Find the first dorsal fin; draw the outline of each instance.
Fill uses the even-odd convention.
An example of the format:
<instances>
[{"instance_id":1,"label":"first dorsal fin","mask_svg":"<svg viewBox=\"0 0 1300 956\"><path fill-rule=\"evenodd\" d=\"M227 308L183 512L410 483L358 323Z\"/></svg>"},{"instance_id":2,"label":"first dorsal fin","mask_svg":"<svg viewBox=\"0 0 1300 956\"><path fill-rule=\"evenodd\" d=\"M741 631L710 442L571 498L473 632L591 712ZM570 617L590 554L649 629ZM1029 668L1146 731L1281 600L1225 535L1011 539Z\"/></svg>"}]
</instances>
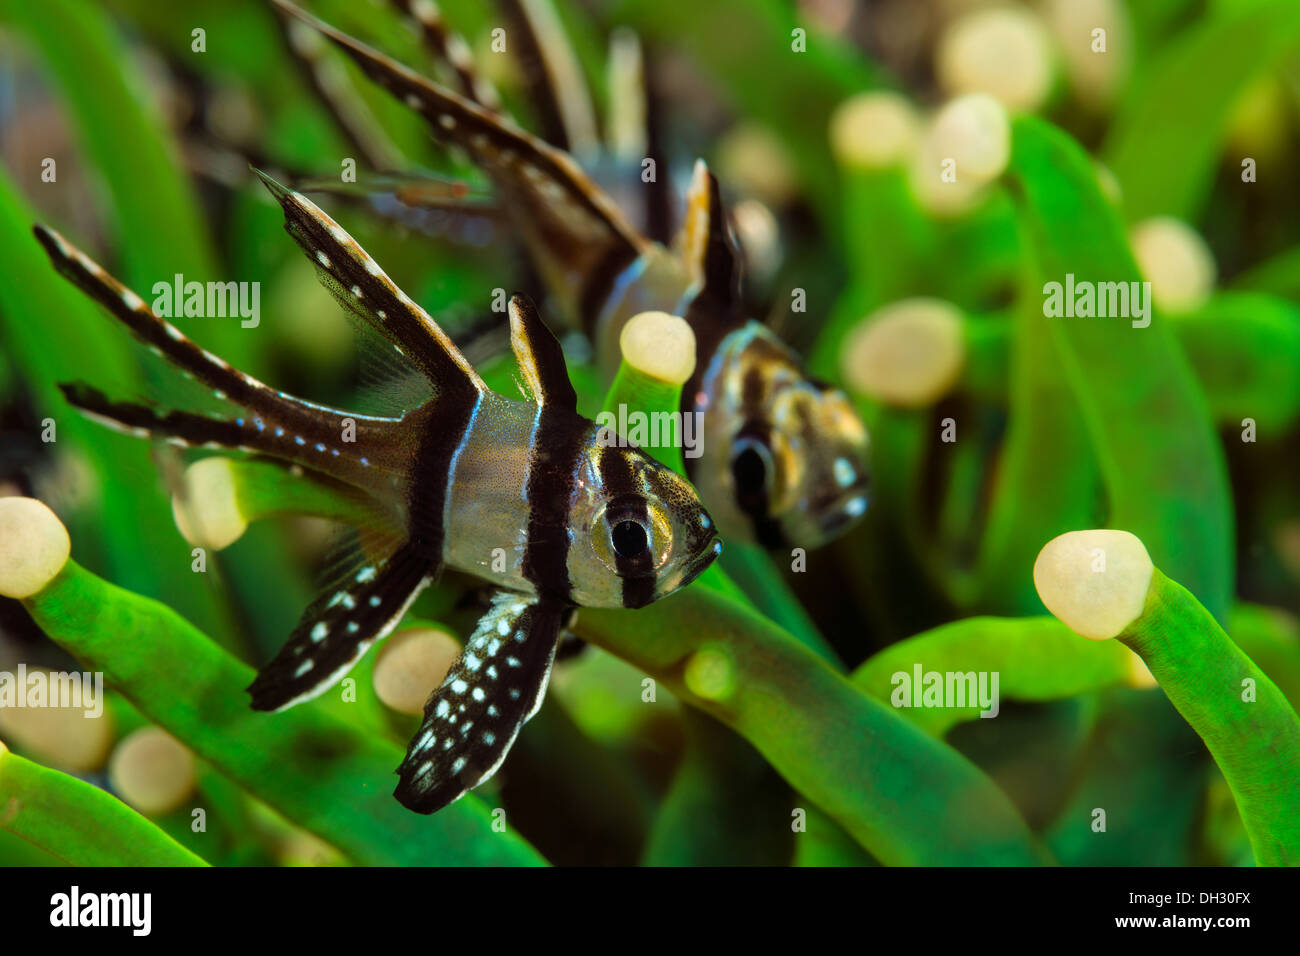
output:
<instances>
[{"instance_id":1,"label":"first dorsal fin","mask_svg":"<svg viewBox=\"0 0 1300 956\"><path fill-rule=\"evenodd\" d=\"M395 349L423 373L437 392L458 392L469 394L486 390L486 385L450 339L427 312L406 295L343 228L301 193L288 189L260 171L254 170L283 208L286 228L316 268L319 278L340 303L389 340Z\"/></svg>"},{"instance_id":2,"label":"first dorsal fin","mask_svg":"<svg viewBox=\"0 0 1300 956\"><path fill-rule=\"evenodd\" d=\"M567 368L560 342L542 320L530 299L526 295L514 294L509 301L509 310L512 347L528 386L539 406L543 405L552 411L576 411L576 393L568 376Z\"/></svg>"},{"instance_id":3,"label":"first dorsal fin","mask_svg":"<svg viewBox=\"0 0 1300 956\"><path fill-rule=\"evenodd\" d=\"M681 314L697 328L697 322L730 324L742 318L741 282L742 276L742 259L729 227L717 180L702 159L696 163L687 201L687 211L684 229L684 253L692 284L684 298Z\"/></svg>"}]
</instances>

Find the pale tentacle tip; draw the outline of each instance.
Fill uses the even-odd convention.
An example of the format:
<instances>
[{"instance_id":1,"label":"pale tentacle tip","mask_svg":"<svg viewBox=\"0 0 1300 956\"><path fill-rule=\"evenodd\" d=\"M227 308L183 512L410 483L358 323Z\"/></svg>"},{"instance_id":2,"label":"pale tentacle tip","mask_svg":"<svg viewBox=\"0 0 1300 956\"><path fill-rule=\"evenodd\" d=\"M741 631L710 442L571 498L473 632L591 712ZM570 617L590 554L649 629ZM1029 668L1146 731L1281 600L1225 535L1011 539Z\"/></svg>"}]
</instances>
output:
<instances>
[{"instance_id":1,"label":"pale tentacle tip","mask_svg":"<svg viewBox=\"0 0 1300 956\"><path fill-rule=\"evenodd\" d=\"M694 334L690 326L683 318L660 311L641 312L627 322L620 335L620 348L624 361L637 370L653 378L675 385L684 384L694 371L696 363L696 346Z\"/></svg>"},{"instance_id":2,"label":"pale tentacle tip","mask_svg":"<svg viewBox=\"0 0 1300 956\"><path fill-rule=\"evenodd\" d=\"M200 460L187 468L182 478L181 487L173 496L172 505L175 522L182 535L193 546L221 550L240 538L248 526L248 519L240 510L237 497L236 481L232 464L227 458L213 457Z\"/></svg>"},{"instance_id":3,"label":"pale tentacle tip","mask_svg":"<svg viewBox=\"0 0 1300 956\"><path fill-rule=\"evenodd\" d=\"M722 702L734 695L737 684L736 666L729 650L720 644L713 644L701 648L691 655L684 669L683 680L688 690L700 699Z\"/></svg>"},{"instance_id":4,"label":"pale tentacle tip","mask_svg":"<svg viewBox=\"0 0 1300 956\"><path fill-rule=\"evenodd\" d=\"M916 109L904 95L888 91L871 91L854 95L839 104L832 115L829 127L829 137L833 153L840 162L850 167L866 169L882 169L901 164L914 154L921 129L921 120Z\"/></svg>"},{"instance_id":5,"label":"pale tentacle tip","mask_svg":"<svg viewBox=\"0 0 1300 956\"><path fill-rule=\"evenodd\" d=\"M858 324L846 337L841 369L844 380L852 391L904 408L926 407L935 403L956 385L965 366L967 356L964 334L964 317L955 306L943 300L928 298L911 298L890 304L878 310Z\"/></svg>"},{"instance_id":6,"label":"pale tentacle tip","mask_svg":"<svg viewBox=\"0 0 1300 956\"><path fill-rule=\"evenodd\" d=\"M115 749L109 763L108 776L114 790L124 802L145 814L161 816L180 808L194 791L196 783L195 757L185 746L161 728L147 725L129 734Z\"/></svg>"},{"instance_id":7,"label":"pale tentacle tip","mask_svg":"<svg viewBox=\"0 0 1300 956\"><path fill-rule=\"evenodd\" d=\"M432 692L440 686L461 652L461 647L447 631L436 628L410 628L396 634L384 642L373 668L372 681L376 695L385 706L400 713L420 715Z\"/></svg>"},{"instance_id":8,"label":"pale tentacle tip","mask_svg":"<svg viewBox=\"0 0 1300 956\"><path fill-rule=\"evenodd\" d=\"M1111 639L1124 632L1143 614L1154 567L1142 541L1129 532L1111 529L1068 532L1049 541L1039 553L1033 571L1036 590L1047 609L1072 630L1084 637L1095 640Z\"/></svg>"},{"instance_id":9,"label":"pale tentacle tip","mask_svg":"<svg viewBox=\"0 0 1300 956\"><path fill-rule=\"evenodd\" d=\"M20 599L32 597L47 587L63 568L70 556L70 539L65 526L49 507L36 499L15 496L0 498L0 595Z\"/></svg>"}]
</instances>

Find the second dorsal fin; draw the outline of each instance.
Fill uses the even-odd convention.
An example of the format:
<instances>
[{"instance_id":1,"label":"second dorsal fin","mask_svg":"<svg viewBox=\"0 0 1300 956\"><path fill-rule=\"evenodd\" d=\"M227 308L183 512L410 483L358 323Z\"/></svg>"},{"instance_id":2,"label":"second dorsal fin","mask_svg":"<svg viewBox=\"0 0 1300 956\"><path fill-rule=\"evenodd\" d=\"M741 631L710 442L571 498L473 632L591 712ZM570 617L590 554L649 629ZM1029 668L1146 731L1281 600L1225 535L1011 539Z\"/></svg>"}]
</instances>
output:
<instances>
[{"instance_id":1,"label":"second dorsal fin","mask_svg":"<svg viewBox=\"0 0 1300 956\"><path fill-rule=\"evenodd\" d=\"M528 387L538 404L546 406L551 411L576 411L576 393L568 376L567 368L560 342L542 320L530 299L526 295L514 294L509 301L509 310L512 347Z\"/></svg>"}]
</instances>

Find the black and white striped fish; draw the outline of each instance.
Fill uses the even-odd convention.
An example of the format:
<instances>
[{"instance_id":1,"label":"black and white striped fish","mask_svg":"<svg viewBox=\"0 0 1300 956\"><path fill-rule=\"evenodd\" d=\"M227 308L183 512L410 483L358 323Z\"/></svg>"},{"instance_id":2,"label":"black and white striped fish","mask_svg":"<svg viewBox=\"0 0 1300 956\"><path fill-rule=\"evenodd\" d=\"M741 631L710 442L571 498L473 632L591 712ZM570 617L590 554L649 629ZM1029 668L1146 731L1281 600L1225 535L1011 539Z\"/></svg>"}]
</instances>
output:
<instances>
[{"instance_id":1,"label":"black and white striped fish","mask_svg":"<svg viewBox=\"0 0 1300 956\"><path fill-rule=\"evenodd\" d=\"M688 472L726 537L753 538L768 546L815 546L838 535L866 511L869 480L866 429L844 392L810 378L798 356L764 325L746 318L741 298L742 262L714 176L698 162L688 197L682 242L669 247L651 240L628 222L614 202L557 142L589 141L586 122L565 121L588 110L574 83L551 83L552 110L542 110L557 130L549 143L518 128L501 113L496 100L486 104L476 99L471 67L463 54L455 65L461 93L442 87L283 0L271 0L281 12L315 28L346 53L371 78L422 116L438 142L460 148L486 173L557 305L571 324L583 328L595 344L600 363L610 372L617 368L619 335L625 322L640 311L662 310L684 315L695 332L698 360L694 377L682 391L682 412L703 414L702 456L686 459ZM538 75L557 75L558 27L545 25L546 0L515 0L505 6L518 9L519 35L540 59L553 62Z\"/></svg>"},{"instance_id":2,"label":"black and white striped fish","mask_svg":"<svg viewBox=\"0 0 1300 956\"><path fill-rule=\"evenodd\" d=\"M182 445L243 450L291 464L364 496L376 517L368 563L310 605L284 647L249 686L255 710L279 710L320 693L341 678L373 642L385 636L444 565L483 577L499 589L458 660L431 699L399 772L398 800L415 811L435 812L490 776L499 766L520 729L541 704L563 623L574 606L639 608L691 582L722 549L713 524L689 482L635 449L612 447L593 422L579 416L560 345L525 297L510 300L511 343L533 402L507 399L491 391L429 315L398 288L342 227L305 197L261 176L285 213L286 227L340 303L383 335L429 381L434 397L399 417L370 417L320 406L274 390L199 347L53 230L37 225L35 233L60 272L103 305L140 340L238 410L227 419L111 401L85 386L64 386L68 401L104 423L139 436L160 436Z\"/></svg>"}]
</instances>

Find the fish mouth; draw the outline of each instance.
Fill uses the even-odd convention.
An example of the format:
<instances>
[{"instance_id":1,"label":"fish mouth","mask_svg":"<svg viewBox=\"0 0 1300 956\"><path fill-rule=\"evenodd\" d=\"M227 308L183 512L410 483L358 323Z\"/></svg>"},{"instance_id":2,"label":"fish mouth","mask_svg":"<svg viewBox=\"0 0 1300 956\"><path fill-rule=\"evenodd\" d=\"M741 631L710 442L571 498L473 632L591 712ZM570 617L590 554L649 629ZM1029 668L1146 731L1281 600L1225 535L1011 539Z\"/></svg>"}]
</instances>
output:
<instances>
[{"instance_id":1,"label":"fish mouth","mask_svg":"<svg viewBox=\"0 0 1300 956\"><path fill-rule=\"evenodd\" d=\"M690 584L701 574L720 556L723 546L722 541L714 531L705 542L699 553L693 558L690 566L677 587L682 588Z\"/></svg>"}]
</instances>

